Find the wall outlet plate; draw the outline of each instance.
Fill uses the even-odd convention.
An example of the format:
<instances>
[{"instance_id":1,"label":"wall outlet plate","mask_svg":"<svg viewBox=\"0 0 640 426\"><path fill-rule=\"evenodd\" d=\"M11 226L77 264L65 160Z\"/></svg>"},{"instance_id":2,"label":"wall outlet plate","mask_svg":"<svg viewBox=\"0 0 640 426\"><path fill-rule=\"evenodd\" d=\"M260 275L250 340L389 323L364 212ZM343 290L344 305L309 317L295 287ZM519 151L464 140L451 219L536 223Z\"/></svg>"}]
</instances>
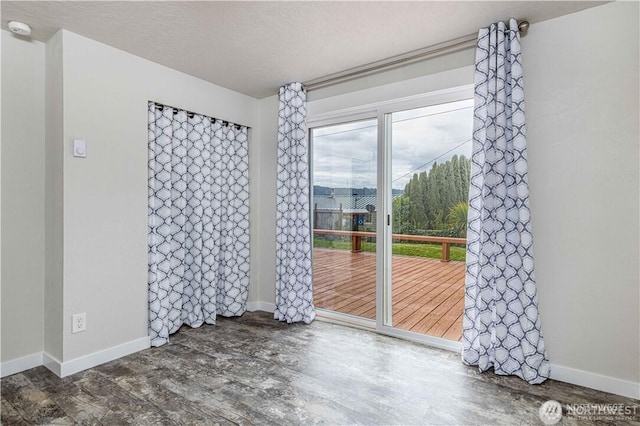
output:
<instances>
[{"instance_id":1,"label":"wall outlet plate","mask_svg":"<svg viewBox=\"0 0 640 426\"><path fill-rule=\"evenodd\" d=\"M80 313L82 314L78 314L72 315L72 333L76 333L84 331L86 331L86 313Z\"/></svg>"}]
</instances>

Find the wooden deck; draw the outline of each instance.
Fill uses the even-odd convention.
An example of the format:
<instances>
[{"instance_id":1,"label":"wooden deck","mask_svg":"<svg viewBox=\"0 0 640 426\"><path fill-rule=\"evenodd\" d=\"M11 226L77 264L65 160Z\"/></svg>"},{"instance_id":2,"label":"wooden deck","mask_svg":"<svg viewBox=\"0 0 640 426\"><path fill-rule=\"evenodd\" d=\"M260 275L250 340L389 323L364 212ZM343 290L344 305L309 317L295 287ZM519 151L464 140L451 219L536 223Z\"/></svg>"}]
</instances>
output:
<instances>
[{"instance_id":1,"label":"wooden deck","mask_svg":"<svg viewBox=\"0 0 640 426\"><path fill-rule=\"evenodd\" d=\"M453 262L444 263L437 259L393 255L392 261L393 289L392 293L393 307L393 326L399 328L453 340L461 340L462 316L464 305L464 282L465 266L464 262ZM314 303L316 307L371 319L375 319L376 258L374 253L354 253L344 250L314 248Z\"/></svg>"}]
</instances>

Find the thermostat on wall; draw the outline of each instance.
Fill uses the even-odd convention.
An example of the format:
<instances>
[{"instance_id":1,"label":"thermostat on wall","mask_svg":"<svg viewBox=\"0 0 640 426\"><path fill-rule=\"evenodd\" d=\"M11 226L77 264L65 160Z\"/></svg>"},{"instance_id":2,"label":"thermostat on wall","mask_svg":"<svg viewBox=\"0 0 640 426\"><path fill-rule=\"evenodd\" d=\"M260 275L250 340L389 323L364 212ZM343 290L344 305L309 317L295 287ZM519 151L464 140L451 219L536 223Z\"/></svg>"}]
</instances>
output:
<instances>
[{"instance_id":1,"label":"thermostat on wall","mask_svg":"<svg viewBox=\"0 0 640 426\"><path fill-rule=\"evenodd\" d=\"M74 157L86 158L86 141L84 140L78 139L74 139L73 142L73 153Z\"/></svg>"}]
</instances>

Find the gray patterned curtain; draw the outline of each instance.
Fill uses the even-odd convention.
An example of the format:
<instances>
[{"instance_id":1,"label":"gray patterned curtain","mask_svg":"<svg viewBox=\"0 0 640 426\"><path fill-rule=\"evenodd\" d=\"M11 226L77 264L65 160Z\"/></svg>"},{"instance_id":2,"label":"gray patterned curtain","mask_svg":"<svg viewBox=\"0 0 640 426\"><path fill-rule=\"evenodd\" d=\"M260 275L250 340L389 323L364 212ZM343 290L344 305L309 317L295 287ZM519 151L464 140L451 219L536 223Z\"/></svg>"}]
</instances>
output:
<instances>
[{"instance_id":1,"label":"gray patterned curtain","mask_svg":"<svg viewBox=\"0 0 640 426\"><path fill-rule=\"evenodd\" d=\"M550 369L540 325L535 284L528 188L523 81L518 23L512 19L508 28L501 22L480 30L476 53L474 125L468 218L465 308L463 320L462 358L464 363L478 366L481 372L493 368L496 374L518 376L530 383L541 383L549 377Z\"/></svg>"},{"instance_id":2,"label":"gray patterned curtain","mask_svg":"<svg viewBox=\"0 0 640 426\"><path fill-rule=\"evenodd\" d=\"M310 212L310 185L308 149L308 137L306 123L306 92L301 83L295 82L279 88L279 112L277 178L276 249L276 300L274 318L281 321L310 323L315 318L315 310L313 305Z\"/></svg>"},{"instance_id":3,"label":"gray patterned curtain","mask_svg":"<svg viewBox=\"0 0 640 426\"><path fill-rule=\"evenodd\" d=\"M247 128L233 125L201 115L167 107L162 108L150 101L149 116L148 236L149 240L149 332L152 346L159 346L168 342L169 336L183 324L196 328L205 323L215 324L216 314L226 316L240 315L245 312L249 280L249 197Z\"/></svg>"}]
</instances>

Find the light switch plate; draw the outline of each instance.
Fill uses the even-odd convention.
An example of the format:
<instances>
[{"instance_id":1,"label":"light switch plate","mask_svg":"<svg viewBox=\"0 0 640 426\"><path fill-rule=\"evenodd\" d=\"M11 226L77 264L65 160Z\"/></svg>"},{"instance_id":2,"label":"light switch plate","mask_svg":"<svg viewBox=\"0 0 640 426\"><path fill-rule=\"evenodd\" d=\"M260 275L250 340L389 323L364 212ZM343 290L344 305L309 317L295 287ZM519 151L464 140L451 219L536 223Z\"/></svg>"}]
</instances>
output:
<instances>
[{"instance_id":1,"label":"light switch plate","mask_svg":"<svg viewBox=\"0 0 640 426\"><path fill-rule=\"evenodd\" d=\"M84 140L78 139L74 139L73 142L73 153L74 157L86 158L86 141Z\"/></svg>"}]
</instances>

